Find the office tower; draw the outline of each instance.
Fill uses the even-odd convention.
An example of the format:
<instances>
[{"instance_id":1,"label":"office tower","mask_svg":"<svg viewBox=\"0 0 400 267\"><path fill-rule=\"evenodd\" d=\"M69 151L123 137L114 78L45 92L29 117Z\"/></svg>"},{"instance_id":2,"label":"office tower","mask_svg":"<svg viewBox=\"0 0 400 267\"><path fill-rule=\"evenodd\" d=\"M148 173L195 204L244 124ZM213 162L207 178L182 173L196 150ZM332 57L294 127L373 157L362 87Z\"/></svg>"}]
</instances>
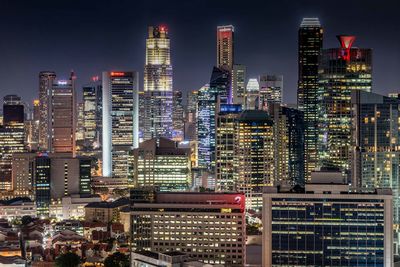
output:
<instances>
[{"instance_id":1,"label":"office tower","mask_svg":"<svg viewBox=\"0 0 400 267\"><path fill-rule=\"evenodd\" d=\"M220 68L231 71L233 67L234 61L234 26L232 25L227 25L223 26L218 26L217 29L217 67Z\"/></svg>"},{"instance_id":2,"label":"office tower","mask_svg":"<svg viewBox=\"0 0 400 267\"><path fill-rule=\"evenodd\" d=\"M133 174L135 187L154 187L161 191L184 191L188 190L191 183L191 174L190 149L178 148L176 142L165 138L153 139L142 142L137 149L133 150Z\"/></svg>"},{"instance_id":3,"label":"office tower","mask_svg":"<svg viewBox=\"0 0 400 267\"><path fill-rule=\"evenodd\" d=\"M240 115L242 108L242 104L221 104L217 114L216 137L216 168L215 172L216 176L216 190L221 191L235 191L234 168L235 145L236 141L236 128L237 119Z\"/></svg>"},{"instance_id":4,"label":"office tower","mask_svg":"<svg viewBox=\"0 0 400 267\"><path fill-rule=\"evenodd\" d=\"M259 110L245 110L239 115L237 126L235 149L234 170L236 185L236 189L242 192L246 195L246 209L253 210L257 210L261 208L262 204L262 187L274 184L274 159L276 155L274 155L274 137L273 122L267 112Z\"/></svg>"},{"instance_id":5,"label":"office tower","mask_svg":"<svg viewBox=\"0 0 400 267\"><path fill-rule=\"evenodd\" d=\"M250 78L247 83L246 88L246 93L245 97L246 103L246 109L248 110L252 110L259 109L259 100L260 86L258 80L255 78Z\"/></svg>"},{"instance_id":6,"label":"office tower","mask_svg":"<svg viewBox=\"0 0 400 267\"><path fill-rule=\"evenodd\" d=\"M128 169L129 165L128 160L129 154L131 150L138 147L139 138L138 131L139 119L138 108L138 73L130 71L123 72L121 71L113 71L109 72L103 72L102 86L103 92L102 104L103 131L102 144L103 158L103 176L117 178L127 179L128 175Z\"/></svg>"},{"instance_id":7,"label":"office tower","mask_svg":"<svg viewBox=\"0 0 400 267\"><path fill-rule=\"evenodd\" d=\"M45 151L49 149L49 135L48 137L49 129L49 123L50 117L49 119L50 109L49 104L50 98L49 98L53 82L56 78L56 73L52 71L43 71L39 73L39 133L39 150Z\"/></svg>"},{"instance_id":8,"label":"office tower","mask_svg":"<svg viewBox=\"0 0 400 267\"><path fill-rule=\"evenodd\" d=\"M356 37L352 36L338 36L341 47L323 50L322 60L320 64L319 79L321 90L323 93L322 102L323 106L321 118L321 153L320 155L321 165L339 168L345 174L350 170L349 156L351 141L351 92L354 90L370 91L372 86L372 49L357 48L351 47Z\"/></svg>"},{"instance_id":9,"label":"office tower","mask_svg":"<svg viewBox=\"0 0 400 267\"><path fill-rule=\"evenodd\" d=\"M244 266L246 253L245 244L246 235L245 228L245 197L238 193L156 193L155 200L146 203L133 202L131 214L132 247L133 251L139 251L148 250L158 252L164 252L175 251L187 254L190 258L206 263L220 264L224 266Z\"/></svg>"},{"instance_id":10,"label":"office tower","mask_svg":"<svg viewBox=\"0 0 400 267\"><path fill-rule=\"evenodd\" d=\"M304 150L304 117L302 112L296 109L285 107L278 103L274 103L270 102L268 106L268 111L274 123L274 136L275 140L274 144L275 174L276 179L275 184L293 186L298 185L303 186L305 181Z\"/></svg>"},{"instance_id":11,"label":"office tower","mask_svg":"<svg viewBox=\"0 0 400 267\"><path fill-rule=\"evenodd\" d=\"M233 103L236 104L241 104L244 108L246 89L246 83L245 85L246 79L246 66L244 65L235 64L233 65L232 74L232 89Z\"/></svg>"},{"instance_id":12,"label":"office tower","mask_svg":"<svg viewBox=\"0 0 400 267\"><path fill-rule=\"evenodd\" d=\"M148 140L155 137L161 137L172 138L173 124L172 118L173 108L173 71L170 56L170 40L168 34L168 29L164 26L150 26L148 29L148 37L146 40L146 61L144 69L144 112L144 140Z\"/></svg>"},{"instance_id":13,"label":"office tower","mask_svg":"<svg viewBox=\"0 0 400 267\"><path fill-rule=\"evenodd\" d=\"M79 145L77 144L78 145L82 151L82 147L84 139L84 119L85 121L84 114L84 104L82 101L81 103L77 103L77 110L76 129L75 138L77 143L79 143Z\"/></svg>"},{"instance_id":14,"label":"office tower","mask_svg":"<svg viewBox=\"0 0 400 267\"><path fill-rule=\"evenodd\" d=\"M34 182L35 198L37 209L37 215L40 217L45 217L45 218L49 216L49 209L51 198L50 190L51 176L50 168L51 166L49 157L45 154L40 154L35 160L35 178Z\"/></svg>"},{"instance_id":15,"label":"office tower","mask_svg":"<svg viewBox=\"0 0 400 267\"><path fill-rule=\"evenodd\" d=\"M25 141L24 116L24 107L19 96L14 95L8 95L4 97L3 106L3 124L0 128L0 190L12 190L12 156L14 153L23 152L26 150Z\"/></svg>"},{"instance_id":16,"label":"office tower","mask_svg":"<svg viewBox=\"0 0 400 267\"><path fill-rule=\"evenodd\" d=\"M304 18L300 26L298 33L298 82L297 101L298 109L304 113L305 133L305 156L306 180L308 180L312 171L317 167L318 159L318 145L319 131L318 131L320 103L320 97L318 81L318 77L319 61L323 45L323 30L318 18Z\"/></svg>"},{"instance_id":17,"label":"office tower","mask_svg":"<svg viewBox=\"0 0 400 267\"><path fill-rule=\"evenodd\" d=\"M185 114L184 113L184 109L182 101L183 101L182 96L182 92L180 91L174 91L173 94L173 112L172 116L173 122L173 140L178 141L182 141L184 138L184 125L185 123L184 118Z\"/></svg>"},{"instance_id":18,"label":"office tower","mask_svg":"<svg viewBox=\"0 0 400 267\"><path fill-rule=\"evenodd\" d=\"M139 143L143 142L144 141L145 125L145 115L146 111L145 102L145 94L143 91L139 91L138 93L139 105Z\"/></svg>"},{"instance_id":19,"label":"office tower","mask_svg":"<svg viewBox=\"0 0 400 267\"><path fill-rule=\"evenodd\" d=\"M268 103L282 103L283 81L283 76L281 75L260 75L259 78L260 87L259 98L259 109L267 110L268 108Z\"/></svg>"},{"instance_id":20,"label":"office tower","mask_svg":"<svg viewBox=\"0 0 400 267\"><path fill-rule=\"evenodd\" d=\"M267 188L263 197L264 201L263 208L263 266L269 267L274 266L393 266L392 207L391 189L377 189L372 193L354 191L350 191L348 185L330 178L327 183L327 177L320 177L314 184L306 184L305 191L286 191L275 187Z\"/></svg>"},{"instance_id":21,"label":"office tower","mask_svg":"<svg viewBox=\"0 0 400 267\"><path fill-rule=\"evenodd\" d=\"M16 153L12 155L12 171L13 195L17 197L28 196L33 198L34 188L35 163L35 159L37 155L36 153Z\"/></svg>"},{"instance_id":22,"label":"office tower","mask_svg":"<svg viewBox=\"0 0 400 267\"><path fill-rule=\"evenodd\" d=\"M3 125L8 125L16 123L23 123L24 121L24 106L22 102L20 97L16 95L7 95L4 97L3 104Z\"/></svg>"},{"instance_id":23,"label":"office tower","mask_svg":"<svg viewBox=\"0 0 400 267\"><path fill-rule=\"evenodd\" d=\"M39 146L39 130L40 124L39 126L40 118L40 101L37 99L33 101L33 116L31 122L29 126L29 134L30 135L26 136L27 140L27 144L30 151L34 151L38 150Z\"/></svg>"},{"instance_id":24,"label":"office tower","mask_svg":"<svg viewBox=\"0 0 400 267\"><path fill-rule=\"evenodd\" d=\"M95 76L90 83L83 86L83 103L84 125L84 143L85 149L90 150L98 149L101 143L102 127L102 85L100 80L98 76Z\"/></svg>"},{"instance_id":25,"label":"office tower","mask_svg":"<svg viewBox=\"0 0 400 267\"><path fill-rule=\"evenodd\" d=\"M187 93L187 107L185 127L185 131L184 140L193 141L197 141L197 123L198 111L197 113L198 107L197 108L198 98L198 90L194 90Z\"/></svg>"},{"instance_id":26,"label":"office tower","mask_svg":"<svg viewBox=\"0 0 400 267\"><path fill-rule=\"evenodd\" d=\"M399 178L400 168L400 132L399 128L400 104L400 100L398 99L358 90L354 90L351 95L352 113L352 146L351 161L352 184L356 187L358 187L372 190L376 188L391 188L393 193L394 221L396 225L400 224L400 182Z\"/></svg>"},{"instance_id":27,"label":"office tower","mask_svg":"<svg viewBox=\"0 0 400 267\"><path fill-rule=\"evenodd\" d=\"M211 77L209 86L206 85L199 89L198 94L198 110L197 117L198 115L197 128L198 152L198 163L199 167L205 168L212 172L215 170L215 155L216 111L218 103L223 104L228 102L228 97L230 89L230 76L229 71L214 67Z\"/></svg>"},{"instance_id":28,"label":"office tower","mask_svg":"<svg viewBox=\"0 0 400 267\"><path fill-rule=\"evenodd\" d=\"M72 71L69 80L52 80L53 82L50 89L48 108L50 112L48 116L49 120L47 128L49 141L47 142L48 146L48 151L56 153L63 152L70 152L75 153L75 144L76 122L76 107L75 84L75 77Z\"/></svg>"}]
</instances>

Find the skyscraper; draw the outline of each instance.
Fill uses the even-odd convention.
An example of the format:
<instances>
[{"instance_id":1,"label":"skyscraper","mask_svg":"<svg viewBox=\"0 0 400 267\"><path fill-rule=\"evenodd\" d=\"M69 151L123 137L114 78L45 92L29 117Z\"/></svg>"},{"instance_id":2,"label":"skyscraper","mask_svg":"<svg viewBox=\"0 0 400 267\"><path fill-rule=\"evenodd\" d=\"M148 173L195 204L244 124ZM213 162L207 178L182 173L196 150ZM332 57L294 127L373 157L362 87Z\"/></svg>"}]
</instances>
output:
<instances>
[{"instance_id":1,"label":"skyscraper","mask_svg":"<svg viewBox=\"0 0 400 267\"><path fill-rule=\"evenodd\" d=\"M86 149L95 149L99 147L101 143L101 139L102 131L101 129L102 125L102 86L98 76L94 76L89 84L83 86L83 98L84 128L84 145Z\"/></svg>"},{"instance_id":2,"label":"skyscraper","mask_svg":"<svg viewBox=\"0 0 400 267\"><path fill-rule=\"evenodd\" d=\"M348 172L350 168L349 156L351 141L351 92L355 90L371 91L372 83L372 49L358 48L352 47L355 36L338 36L341 48L324 49L320 65L319 78L320 87L322 94L322 107L320 129L321 129L320 156L321 165L338 168L344 173Z\"/></svg>"},{"instance_id":3,"label":"skyscraper","mask_svg":"<svg viewBox=\"0 0 400 267\"><path fill-rule=\"evenodd\" d=\"M217 67L226 69L227 70L231 71L233 67L234 61L234 26L232 25L226 25L224 26L218 26L217 29Z\"/></svg>"},{"instance_id":4,"label":"skyscraper","mask_svg":"<svg viewBox=\"0 0 400 267\"><path fill-rule=\"evenodd\" d=\"M0 128L0 190L12 190L12 154L20 152L24 152L26 148L25 143L24 118L24 107L19 96L14 95L8 95L4 97L3 108L4 115L3 120L3 124Z\"/></svg>"},{"instance_id":5,"label":"skyscraper","mask_svg":"<svg viewBox=\"0 0 400 267\"><path fill-rule=\"evenodd\" d=\"M399 128L400 106L400 100L395 98L388 97L369 92L358 90L354 90L351 94L351 99L352 109L351 113L352 121L352 135L351 167L352 185L358 188L362 188L372 190L376 188L391 188L393 193L394 221L396 225L400 224L400 132Z\"/></svg>"},{"instance_id":6,"label":"skyscraper","mask_svg":"<svg viewBox=\"0 0 400 267\"><path fill-rule=\"evenodd\" d=\"M130 71L112 71L110 72L103 72L102 79L103 96L102 100L103 134L103 144L102 148L103 152L103 176L110 177L128 179L128 157L131 150L138 147L139 140L138 125L139 127L138 100L138 73Z\"/></svg>"},{"instance_id":7,"label":"skyscraper","mask_svg":"<svg viewBox=\"0 0 400 267\"><path fill-rule=\"evenodd\" d=\"M221 104L217 113L216 126L216 161L215 165L216 167L215 171L216 179L216 191L235 191L236 187L234 171L234 165L235 147L237 135L237 120L242 110L242 104Z\"/></svg>"},{"instance_id":8,"label":"skyscraper","mask_svg":"<svg viewBox=\"0 0 400 267\"><path fill-rule=\"evenodd\" d=\"M48 128L49 124L49 100L50 92L53 82L56 78L56 73L52 71L43 71L39 73L39 126L40 124L39 131L39 149L43 151L47 151L49 147L49 138L48 134L49 130Z\"/></svg>"},{"instance_id":9,"label":"skyscraper","mask_svg":"<svg viewBox=\"0 0 400 267\"><path fill-rule=\"evenodd\" d=\"M279 103L275 103L269 102L268 107L268 112L274 122L274 155L275 165L274 169L275 173L275 184L293 186L298 185L303 186L305 181L304 150L304 120L303 113L299 110L283 106Z\"/></svg>"},{"instance_id":10,"label":"skyscraper","mask_svg":"<svg viewBox=\"0 0 400 267\"><path fill-rule=\"evenodd\" d=\"M232 103L237 104L241 104L244 108L246 89L246 70L247 70L245 65L234 64L233 66L232 73L232 94L233 100L232 98Z\"/></svg>"},{"instance_id":11,"label":"skyscraper","mask_svg":"<svg viewBox=\"0 0 400 267\"><path fill-rule=\"evenodd\" d=\"M226 104L228 101L228 97L230 89L230 75L229 71L220 68L214 67L210 80L210 85L202 87L198 92L198 120L197 124L198 148L198 163L199 167L205 168L212 172L215 172L215 153L216 113L218 104Z\"/></svg>"},{"instance_id":12,"label":"skyscraper","mask_svg":"<svg viewBox=\"0 0 400 267\"><path fill-rule=\"evenodd\" d=\"M51 170L50 158L45 154L41 154L36 158L35 163L35 179L34 183L35 193L35 198L37 209L37 216L49 217L49 209L51 198L50 188L51 178L51 173L50 168Z\"/></svg>"},{"instance_id":13,"label":"skyscraper","mask_svg":"<svg viewBox=\"0 0 400 267\"><path fill-rule=\"evenodd\" d=\"M184 109L183 104L182 91L174 91L173 94L173 113L172 117L173 121L173 134L172 138L177 141L182 141L184 138L184 123L185 125L184 116Z\"/></svg>"},{"instance_id":14,"label":"skyscraper","mask_svg":"<svg viewBox=\"0 0 400 267\"><path fill-rule=\"evenodd\" d=\"M263 186L274 185L274 141L273 122L267 112L259 110L245 110L239 115L237 126L235 147L234 170L236 185L236 189L246 195L246 209L250 209L257 210L261 208L262 204L262 194Z\"/></svg>"},{"instance_id":15,"label":"skyscraper","mask_svg":"<svg viewBox=\"0 0 400 267\"><path fill-rule=\"evenodd\" d=\"M47 129L48 129L48 151L53 152L70 152L75 153L76 149L75 142L77 108L75 92L75 77L72 71L69 80L52 80L52 82L50 90L48 106L49 112L48 118L49 118Z\"/></svg>"},{"instance_id":16,"label":"skyscraper","mask_svg":"<svg viewBox=\"0 0 400 267\"><path fill-rule=\"evenodd\" d=\"M255 78L250 78L247 83L246 88L245 101L246 99L246 109L249 110L254 110L259 109L259 100L260 86L258 80Z\"/></svg>"},{"instance_id":17,"label":"skyscraper","mask_svg":"<svg viewBox=\"0 0 400 267\"><path fill-rule=\"evenodd\" d=\"M318 18L304 18L300 26L298 33L298 88L297 97L299 110L304 112L305 136L305 157L306 179L310 179L310 174L317 166L318 135L319 105L318 67L323 43L323 30Z\"/></svg>"},{"instance_id":18,"label":"skyscraper","mask_svg":"<svg viewBox=\"0 0 400 267\"><path fill-rule=\"evenodd\" d=\"M268 103L282 103L283 81L283 76L281 75L260 75L259 78L260 87L259 98L259 108L262 109L266 110L268 106Z\"/></svg>"},{"instance_id":19,"label":"skyscraper","mask_svg":"<svg viewBox=\"0 0 400 267\"><path fill-rule=\"evenodd\" d=\"M150 26L148 29L148 37L146 40L146 61L144 69L144 140L160 137L172 138L173 124L172 120L173 106L173 72L170 55L170 40L168 34L168 29L164 26Z\"/></svg>"}]
</instances>

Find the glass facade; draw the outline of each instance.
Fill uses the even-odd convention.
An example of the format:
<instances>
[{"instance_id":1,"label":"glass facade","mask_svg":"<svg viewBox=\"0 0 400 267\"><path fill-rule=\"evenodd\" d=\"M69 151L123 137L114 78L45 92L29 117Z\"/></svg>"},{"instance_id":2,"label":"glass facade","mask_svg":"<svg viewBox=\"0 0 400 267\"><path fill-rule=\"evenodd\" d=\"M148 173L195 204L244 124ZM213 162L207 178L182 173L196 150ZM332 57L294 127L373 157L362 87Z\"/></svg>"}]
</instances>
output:
<instances>
[{"instance_id":1,"label":"glass facade","mask_svg":"<svg viewBox=\"0 0 400 267\"><path fill-rule=\"evenodd\" d=\"M170 57L170 40L168 36L168 29L164 26L150 26L148 29L148 37L146 40L146 63L144 69L144 132L143 134L144 140L161 137L172 138L173 130L173 122L172 118L173 112L173 70Z\"/></svg>"},{"instance_id":2,"label":"glass facade","mask_svg":"<svg viewBox=\"0 0 400 267\"><path fill-rule=\"evenodd\" d=\"M324 50L320 66L319 81L320 86L322 107L320 119L320 152L319 159L322 166L339 168L346 175L350 169L350 164L349 160L350 156L351 134L351 92L355 90L371 91L372 85L372 49L353 48L349 47L344 47ZM347 36L338 36L339 41ZM351 36L354 40L355 37Z\"/></svg>"},{"instance_id":3,"label":"glass facade","mask_svg":"<svg viewBox=\"0 0 400 267\"><path fill-rule=\"evenodd\" d=\"M272 266L384 266L384 219L384 199L357 199L339 198L331 199L327 196L323 198L306 198L296 197L272 198Z\"/></svg>"},{"instance_id":4,"label":"glass facade","mask_svg":"<svg viewBox=\"0 0 400 267\"><path fill-rule=\"evenodd\" d=\"M298 105L299 110L304 111L305 145L305 157L306 179L309 180L311 172L317 167L318 132L319 112L320 106L318 80L318 69L323 43L323 30L318 18L304 18L300 26L298 33L298 89L297 93Z\"/></svg>"},{"instance_id":5,"label":"glass facade","mask_svg":"<svg viewBox=\"0 0 400 267\"><path fill-rule=\"evenodd\" d=\"M43 155L36 158L35 162L35 179L34 183L35 187L35 198L37 209L37 214L40 218L42 216L47 218L49 215L49 209L51 197L50 190L50 183L51 175L50 171L51 167L51 162L49 157Z\"/></svg>"},{"instance_id":6,"label":"glass facade","mask_svg":"<svg viewBox=\"0 0 400 267\"><path fill-rule=\"evenodd\" d=\"M99 147L101 143L101 139L102 129L101 131L102 123L102 87L100 81L94 82L84 86L83 89L83 103L84 125L84 145L86 149L90 150L95 149ZM94 77L95 79L99 77Z\"/></svg>"}]
</instances>

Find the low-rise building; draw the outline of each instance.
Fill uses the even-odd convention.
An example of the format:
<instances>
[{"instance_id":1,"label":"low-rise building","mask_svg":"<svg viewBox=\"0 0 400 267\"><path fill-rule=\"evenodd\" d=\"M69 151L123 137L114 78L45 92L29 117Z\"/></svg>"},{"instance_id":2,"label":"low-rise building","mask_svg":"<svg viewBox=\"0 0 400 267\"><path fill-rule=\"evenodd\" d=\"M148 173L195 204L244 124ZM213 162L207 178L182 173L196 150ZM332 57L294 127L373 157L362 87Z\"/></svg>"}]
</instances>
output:
<instances>
[{"instance_id":1,"label":"low-rise building","mask_svg":"<svg viewBox=\"0 0 400 267\"><path fill-rule=\"evenodd\" d=\"M25 197L19 197L13 199L0 201L0 218L10 220L21 218L24 216L36 217L37 216L35 203L30 199Z\"/></svg>"},{"instance_id":2,"label":"low-rise building","mask_svg":"<svg viewBox=\"0 0 400 267\"><path fill-rule=\"evenodd\" d=\"M85 221L92 222L97 222L95 221L104 222L120 222L120 210L125 207L129 206L129 198L121 198L111 202L105 202L107 201L89 203L89 204L85 206Z\"/></svg>"}]
</instances>

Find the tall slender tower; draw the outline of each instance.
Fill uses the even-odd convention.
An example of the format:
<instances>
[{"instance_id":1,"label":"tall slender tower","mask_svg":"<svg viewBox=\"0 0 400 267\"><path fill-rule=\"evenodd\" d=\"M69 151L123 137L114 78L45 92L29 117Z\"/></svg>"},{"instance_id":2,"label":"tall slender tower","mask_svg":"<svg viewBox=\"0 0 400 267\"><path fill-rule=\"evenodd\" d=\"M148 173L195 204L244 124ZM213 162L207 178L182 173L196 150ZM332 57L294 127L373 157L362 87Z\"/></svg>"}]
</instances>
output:
<instances>
[{"instance_id":1,"label":"tall slender tower","mask_svg":"<svg viewBox=\"0 0 400 267\"><path fill-rule=\"evenodd\" d=\"M232 70L234 62L234 26L232 25L226 25L224 26L218 26L217 29L217 66L220 68L224 68L230 70Z\"/></svg>"},{"instance_id":2,"label":"tall slender tower","mask_svg":"<svg viewBox=\"0 0 400 267\"><path fill-rule=\"evenodd\" d=\"M50 90L52 86L53 82L56 78L56 73L52 71L43 71L39 73L39 150L48 150L49 146L48 141L48 134L49 128L48 130L49 120L49 100Z\"/></svg>"},{"instance_id":3,"label":"tall slender tower","mask_svg":"<svg viewBox=\"0 0 400 267\"><path fill-rule=\"evenodd\" d=\"M75 153L75 144L76 122L76 108L77 110L75 91L75 76L72 71L69 80L53 80L51 87L49 98L49 111L48 136L49 137L48 144L48 150L52 152L70 152Z\"/></svg>"},{"instance_id":4,"label":"tall slender tower","mask_svg":"<svg viewBox=\"0 0 400 267\"><path fill-rule=\"evenodd\" d=\"M318 157L318 125L320 105L319 97L318 74L319 61L321 54L323 42L323 30L318 18L304 18L300 26L298 34L298 109L304 112L305 140L305 160L306 180L310 179L311 172L317 167Z\"/></svg>"},{"instance_id":5,"label":"tall slender tower","mask_svg":"<svg viewBox=\"0 0 400 267\"><path fill-rule=\"evenodd\" d=\"M172 138L173 126L172 118L173 106L173 71L170 56L170 40L168 36L168 29L164 26L150 26L148 29L148 37L146 40L146 61L144 69L144 136L144 140L161 137Z\"/></svg>"},{"instance_id":6,"label":"tall slender tower","mask_svg":"<svg viewBox=\"0 0 400 267\"><path fill-rule=\"evenodd\" d=\"M138 147L139 139L138 127L139 123L139 111L138 107L139 103L138 94L138 73L131 71L113 71L109 72L103 72L102 79L102 86L103 90L102 101L102 128L103 134L102 138L103 164L103 176L124 179L128 179L128 171L129 165L128 160L129 154L133 149Z\"/></svg>"}]
</instances>

